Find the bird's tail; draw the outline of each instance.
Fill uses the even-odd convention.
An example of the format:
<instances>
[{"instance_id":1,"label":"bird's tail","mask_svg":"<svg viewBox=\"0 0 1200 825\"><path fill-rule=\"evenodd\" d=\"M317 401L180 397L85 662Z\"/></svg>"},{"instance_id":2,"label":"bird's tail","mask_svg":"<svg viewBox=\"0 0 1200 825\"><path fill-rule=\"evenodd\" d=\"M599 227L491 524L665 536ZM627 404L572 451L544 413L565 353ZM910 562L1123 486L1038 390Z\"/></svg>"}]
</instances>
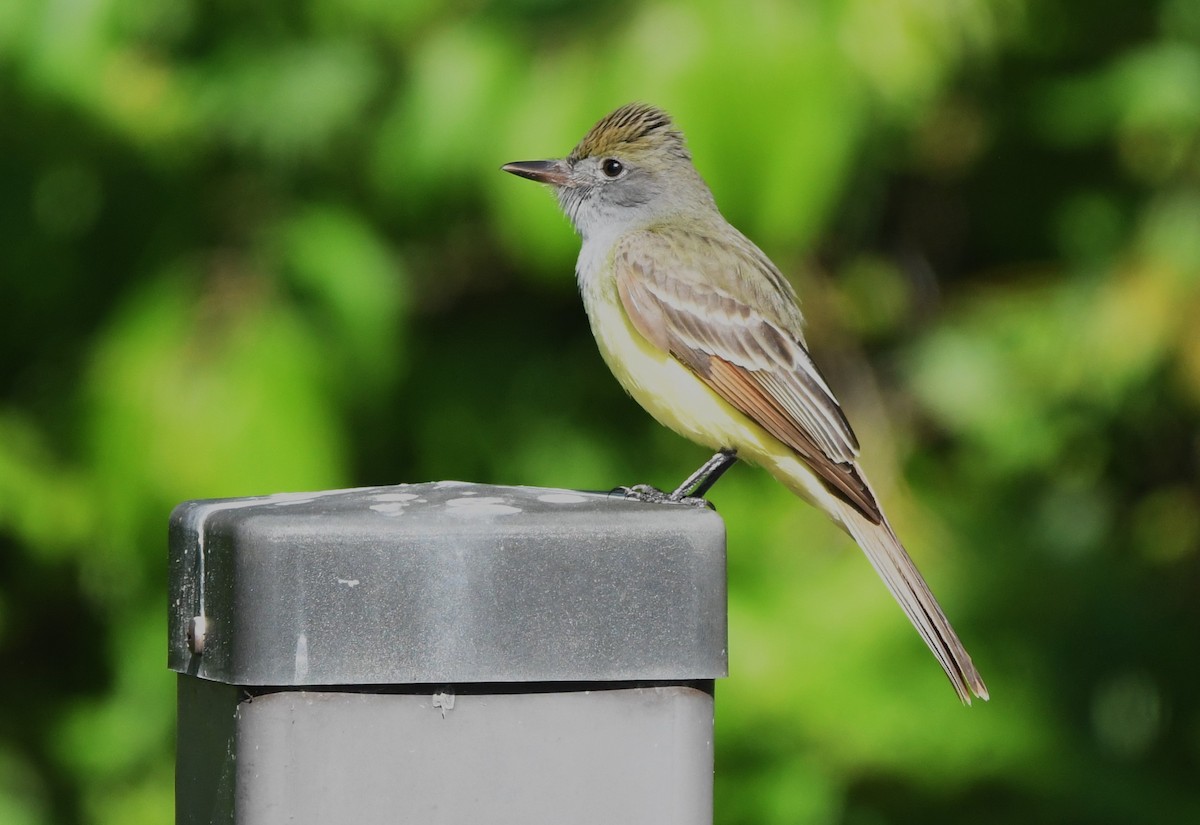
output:
<instances>
[{"instance_id":1,"label":"bird's tail","mask_svg":"<svg viewBox=\"0 0 1200 825\"><path fill-rule=\"evenodd\" d=\"M832 515L858 544L941 665L962 701L970 705L973 696L985 700L989 698L987 689L971 659L923 578L886 519L877 524L867 519L851 504L839 500L832 502Z\"/></svg>"}]
</instances>

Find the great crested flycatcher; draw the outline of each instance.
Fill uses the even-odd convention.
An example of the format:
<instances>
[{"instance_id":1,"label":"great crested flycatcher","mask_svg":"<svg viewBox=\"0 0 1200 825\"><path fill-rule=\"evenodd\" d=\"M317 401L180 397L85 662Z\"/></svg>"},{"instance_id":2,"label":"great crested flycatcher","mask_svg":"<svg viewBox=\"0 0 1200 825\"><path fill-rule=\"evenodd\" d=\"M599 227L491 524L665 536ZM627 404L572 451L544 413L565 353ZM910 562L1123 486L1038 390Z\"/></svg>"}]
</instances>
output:
<instances>
[{"instance_id":1,"label":"great crested flycatcher","mask_svg":"<svg viewBox=\"0 0 1200 825\"><path fill-rule=\"evenodd\" d=\"M559 204L583 239L576 274L591 328L604 359L622 386L662 424L718 453L666 499L677 500L701 495L737 457L762 466L795 493L825 512L856 541L944 669L962 701L989 697L984 683L929 588L889 524L857 460L860 446L839 404L806 350L802 318L793 288L767 256L722 217L680 134L666 113L644 104L629 104L600 120L565 159L508 163L502 170L555 187Z\"/></svg>"}]
</instances>

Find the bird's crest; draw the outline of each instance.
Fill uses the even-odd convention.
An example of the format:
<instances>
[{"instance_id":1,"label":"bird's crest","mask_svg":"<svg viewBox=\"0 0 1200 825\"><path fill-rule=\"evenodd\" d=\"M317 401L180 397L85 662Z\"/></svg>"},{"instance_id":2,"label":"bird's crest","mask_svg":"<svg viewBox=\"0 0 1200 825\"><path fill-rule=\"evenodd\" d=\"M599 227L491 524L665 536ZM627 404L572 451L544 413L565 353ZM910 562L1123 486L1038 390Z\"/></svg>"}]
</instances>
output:
<instances>
[{"instance_id":1,"label":"bird's crest","mask_svg":"<svg viewBox=\"0 0 1200 825\"><path fill-rule=\"evenodd\" d=\"M676 129L669 115L660 109L641 103L631 103L619 108L596 123L570 154L571 161L586 157L598 157L641 149L661 148L681 158L691 160L685 146L682 133Z\"/></svg>"}]
</instances>

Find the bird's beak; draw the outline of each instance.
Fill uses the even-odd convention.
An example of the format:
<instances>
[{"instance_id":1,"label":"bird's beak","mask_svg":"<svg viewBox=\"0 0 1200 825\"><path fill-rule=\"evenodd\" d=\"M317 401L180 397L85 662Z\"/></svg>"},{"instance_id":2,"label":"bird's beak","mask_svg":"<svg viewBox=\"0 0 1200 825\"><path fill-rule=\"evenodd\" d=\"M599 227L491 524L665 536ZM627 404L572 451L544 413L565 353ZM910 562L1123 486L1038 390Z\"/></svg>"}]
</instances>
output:
<instances>
[{"instance_id":1,"label":"bird's beak","mask_svg":"<svg viewBox=\"0 0 1200 825\"><path fill-rule=\"evenodd\" d=\"M526 179L555 186L563 186L568 184L570 179L568 166L564 160L543 160L539 161L523 161L508 163L501 167L502 170Z\"/></svg>"}]
</instances>

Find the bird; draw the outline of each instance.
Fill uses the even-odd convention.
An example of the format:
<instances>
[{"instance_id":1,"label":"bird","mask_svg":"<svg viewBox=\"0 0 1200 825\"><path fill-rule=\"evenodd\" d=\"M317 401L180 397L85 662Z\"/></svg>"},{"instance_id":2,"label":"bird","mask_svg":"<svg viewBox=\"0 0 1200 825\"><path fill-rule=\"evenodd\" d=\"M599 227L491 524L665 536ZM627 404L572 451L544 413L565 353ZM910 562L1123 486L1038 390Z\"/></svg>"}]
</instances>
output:
<instances>
[{"instance_id":1,"label":"bird","mask_svg":"<svg viewBox=\"0 0 1200 825\"><path fill-rule=\"evenodd\" d=\"M696 168L683 135L667 112L645 103L629 103L600 119L565 158L506 163L501 170L552 187L559 205L582 240L575 273L584 308L601 355L623 388L661 424L716 453L669 495L641 485L625 489L631 495L657 501L699 501L725 470L740 460L763 467L792 492L820 509L855 540L940 664L963 703L989 698L984 682L934 596L890 524L860 464L860 445L836 397L811 357L804 337L804 322L794 288L765 253L721 215L712 192Z\"/></svg>"}]
</instances>

